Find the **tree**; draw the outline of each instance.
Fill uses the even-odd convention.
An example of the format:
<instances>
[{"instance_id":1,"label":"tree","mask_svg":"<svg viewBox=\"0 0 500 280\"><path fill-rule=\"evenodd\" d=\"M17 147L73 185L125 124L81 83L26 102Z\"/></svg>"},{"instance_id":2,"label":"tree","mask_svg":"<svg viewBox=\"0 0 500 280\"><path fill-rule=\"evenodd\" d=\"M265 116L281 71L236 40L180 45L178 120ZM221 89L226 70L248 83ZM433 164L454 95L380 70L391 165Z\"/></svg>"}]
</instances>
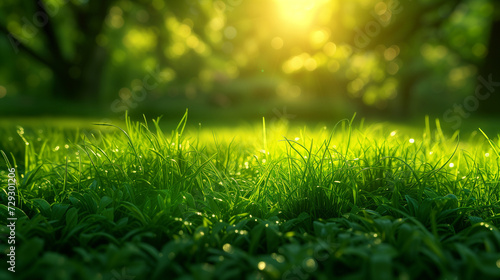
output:
<instances>
[{"instance_id":1,"label":"tree","mask_svg":"<svg viewBox=\"0 0 500 280\"><path fill-rule=\"evenodd\" d=\"M146 25L154 30L154 37L156 48L155 55L159 68L171 64L167 59L164 52L171 42L165 23L166 17L178 17L189 16L189 12L198 8L199 4L191 1L190 5L183 1L157 1L145 0L134 2L123 0L108 0L104 1L96 0L83 1L57 0L35 0L21 4L16 1L12 1L2 4L4 10L14 21L0 23L0 32L6 34L15 54L26 55L36 62L49 68L53 74L53 97L61 99L79 101L98 101L101 94L104 72L109 63L110 53L114 50L121 47L121 38L114 42L106 44L98 43L108 31L106 27L106 20L110 20L110 12L113 7L122 5L131 7L123 17L132 22L128 25ZM199 33L202 39L205 35L202 27L211 17L202 11L197 16L197 27L192 30ZM138 23L133 19L137 8L147 11L149 19L146 23ZM122 37L126 34L126 30L121 29L118 37ZM123 18L119 24L123 25ZM117 10L122 11L118 6Z\"/></svg>"},{"instance_id":2,"label":"tree","mask_svg":"<svg viewBox=\"0 0 500 280\"><path fill-rule=\"evenodd\" d=\"M490 114L497 114L500 112L499 108L500 102L500 69L497 64L500 63L500 53L497 51L500 50L500 39L498 35L500 34L500 4L496 1L492 2L494 14L493 14L491 26L489 30L489 39L487 48L488 52L481 66L479 74L477 88L482 95L488 96L486 100L479 105L482 112Z\"/></svg>"},{"instance_id":3,"label":"tree","mask_svg":"<svg viewBox=\"0 0 500 280\"><path fill-rule=\"evenodd\" d=\"M0 30L7 34L15 53L30 55L33 60L48 67L52 71L54 78L54 97L71 100L98 100L103 71L108 54L104 48L95 43L97 35L102 31L104 22L110 8L116 0L79 2L69 1L62 5L54 2L36 0L31 2L28 8L22 8L14 4L11 8L20 14L22 24L20 29L13 32L7 28L5 23L0 26ZM68 12L74 20L74 30L72 30L75 40L69 40L62 35L61 29L56 24L71 24L66 14L64 19L54 19L58 14ZM35 37L41 37L43 49L35 49L33 41ZM71 44L70 52L64 52L62 46L65 42Z\"/></svg>"}]
</instances>

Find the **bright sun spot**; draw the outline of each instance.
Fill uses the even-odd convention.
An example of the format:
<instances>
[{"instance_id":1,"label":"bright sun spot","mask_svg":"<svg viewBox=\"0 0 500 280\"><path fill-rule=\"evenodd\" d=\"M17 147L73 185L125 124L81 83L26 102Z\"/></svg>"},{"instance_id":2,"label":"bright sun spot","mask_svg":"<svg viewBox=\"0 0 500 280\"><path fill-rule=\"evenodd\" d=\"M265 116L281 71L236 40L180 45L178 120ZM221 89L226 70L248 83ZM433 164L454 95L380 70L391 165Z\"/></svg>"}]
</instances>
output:
<instances>
[{"instance_id":1,"label":"bright sun spot","mask_svg":"<svg viewBox=\"0 0 500 280\"><path fill-rule=\"evenodd\" d=\"M410 143L414 143L416 141L413 139L414 138L410 139L409 140Z\"/></svg>"},{"instance_id":2,"label":"bright sun spot","mask_svg":"<svg viewBox=\"0 0 500 280\"><path fill-rule=\"evenodd\" d=\"M329 1L325 0L274 0L277 2L279 10L283 19L284 20L300 26L309 26L315 17L315 13L321 5Z\"/></svg>"}]
</instances>

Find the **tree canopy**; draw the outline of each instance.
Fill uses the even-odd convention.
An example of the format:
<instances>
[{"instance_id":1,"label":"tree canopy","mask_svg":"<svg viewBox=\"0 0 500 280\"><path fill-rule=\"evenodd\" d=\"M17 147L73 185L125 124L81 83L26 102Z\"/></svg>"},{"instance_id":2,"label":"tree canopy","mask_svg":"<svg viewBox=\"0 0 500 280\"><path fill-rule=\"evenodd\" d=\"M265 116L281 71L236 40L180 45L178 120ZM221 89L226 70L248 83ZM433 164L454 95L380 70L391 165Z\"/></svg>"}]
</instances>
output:
<instances>
[{"instance_id":1,"label":"tree canopy","mask_svg":"<svg viewBox=\"0 0 500 280\"><path fill-rule=\"evenodd\" d=\"M89 100L93 102L108 102L118 95L125 99L134 94L134 88L145 87L145 76L151 75L159 85L149 89L152 96L177 96L188 99L203 97L220 105L239 98L297 100L305 98L332 98L364 108L384 109L403 114L419 108L449 106L474 93L479 77L495 80L500 74L494 64L499 60L495 51L500 43L497 35L500 19L493 0L429 0L425 1L385 0L330 1L326 0L305 1L301 0L194 0L182 1L148 0L133 1L123 0L50 0L20 1L7 0L0 3L0 30L3 34L0 44L2 66L0 70L0 96L32 95L72 100Z\"/></svg>"}]
</instances>

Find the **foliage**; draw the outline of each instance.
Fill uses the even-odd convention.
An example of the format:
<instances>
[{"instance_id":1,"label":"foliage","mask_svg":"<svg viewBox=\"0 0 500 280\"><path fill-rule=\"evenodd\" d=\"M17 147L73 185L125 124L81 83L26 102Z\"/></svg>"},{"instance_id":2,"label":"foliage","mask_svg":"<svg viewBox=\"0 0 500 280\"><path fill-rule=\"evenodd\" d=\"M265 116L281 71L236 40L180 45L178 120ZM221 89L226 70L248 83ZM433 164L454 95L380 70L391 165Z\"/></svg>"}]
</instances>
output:
<instances>
[{"instance_id":1,"label":"foliage","mask_svg":"<svg viewBox=\"0 0 500 280\"><path fill-rule=\"evenodd\" d=\"M140 94L136 88L151 84L156 86L147 89L149 103L162 98L200 99L204 102L221 106L241 105L246 100L278 99L284 102L330 97L332 102L353 103L362 108L366 106L408 113L412 106L426 111L443 109L473 93L479 76L497 75L496 68L488 68L490 56L494 55L496 40L494 30L500 21L495 11L496 2L491 0L368 1L234 0L172 1L157 0L69 1L42 0L29 2L3 1L0 5L0 31L5 34L0 41L1 58L7 67L0 69L0 98L30 94L34 96L109 102L119 97L125 103ZM154 81L144 82L143 78L152 73ZM136 108L129 104L128 110Z\"/></svg>"}]
</instances>

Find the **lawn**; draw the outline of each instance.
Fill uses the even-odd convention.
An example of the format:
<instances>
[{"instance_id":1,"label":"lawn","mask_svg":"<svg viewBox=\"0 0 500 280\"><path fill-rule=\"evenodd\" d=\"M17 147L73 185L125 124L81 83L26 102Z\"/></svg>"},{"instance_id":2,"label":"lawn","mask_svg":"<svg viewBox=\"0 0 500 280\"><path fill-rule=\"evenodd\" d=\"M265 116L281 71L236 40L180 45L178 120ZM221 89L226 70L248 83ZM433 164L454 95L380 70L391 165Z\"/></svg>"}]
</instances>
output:
<instances>
[{"instance_id":1,"label":"lawn","mask_svg":"<svg viewBox=\"0 0 500 280\"><path fill-rule=\"evenodd\" d=\"M15 262L15 273L8 272L13 264L2 260L0 275L2 279L315 279L500 279L500 181L498 137L478 130L465 134L445 134L437 121L425 119L422 130L405 130L386 123L366 124L355 117L322 125L294 126L282 121L264 119L257 124L211 129L188 122L187 113L177 124L162 126L162 120L127 121L124 125L100 125L85 129L30 126L13 128L4 124L0 131L0 151L1 217L9 226L15 216L15 229L2 224L0 249ZM11 186L15 186L15 200L9 200L13 195ZM14 230L15 238L7 239Z\"/></svg>"}]
</instances>

